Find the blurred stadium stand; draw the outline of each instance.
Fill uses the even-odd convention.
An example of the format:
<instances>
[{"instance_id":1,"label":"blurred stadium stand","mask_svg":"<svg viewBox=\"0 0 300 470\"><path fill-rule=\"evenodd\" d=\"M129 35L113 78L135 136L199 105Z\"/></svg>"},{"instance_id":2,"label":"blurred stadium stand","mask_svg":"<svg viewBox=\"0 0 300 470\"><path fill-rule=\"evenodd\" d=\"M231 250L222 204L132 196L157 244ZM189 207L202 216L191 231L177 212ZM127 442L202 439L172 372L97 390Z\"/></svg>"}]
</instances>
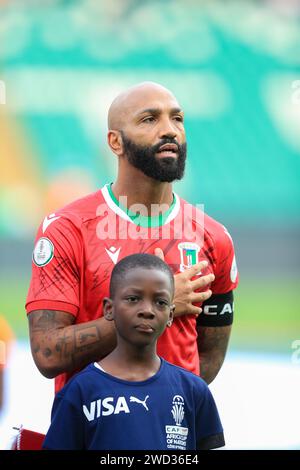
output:
<instances>
[{"instance_id":1,"label":"blurred stadium stand","mask_svg":"<svg viewBox=\"0 0 300 470\"><path fill-rule=\"evenodd\" d=\"M235 297L236 313L229 354L212 388L222 416L228 448L246 448L299 449L298 362L292 359L300 333L300 242L300 0L0 0L0 312L13 328L18 340L7 368L6 408L0 416L0 448L7 439L7 431L20 420L36 431L45 432L49 424L53 385L37 371L30 354L24 303L29 281L33 240L37 227L46 214L114 179L117 165L106 144L106 117L108 106L117 93L129 86L144 80L158 81L172 90L185 109L188 144L188 164L185 179L176 184L176 192L193 203L204 203L206 212L227 226L234 238L240 273L240 286Z\"/></svg>"},{"instance_id":2,"label":"blurred stadium stand","mask_svg":"<svg viewBox=\"0 0 300 470\"><path fill-rule=\"evenodd\" d=\"M300 2L292 1L152 1L116 0L112 2L87 0L69 1L49 0L43 1L0 1L0 79L6 84L6 105L0 105L1 202L0 206L1 290L1 311L8 310L8 315L20 317L30 271L30 260L34 234L38 225L45 215L66 203L91 191L113 179L116 173L116 159L108 150L106 142L106 115L109 104L117 93L128 86L144 80L158 81L173 90L185 110L188 142L188 165L185 179L175 185L179 194L193 203L204 203L206 212L224 223L234 236L243 286L251 278L255 297L257 282L263 290L264 279L273 282L268 292L272 298L282 287L283 277L288 286L291 278L295 284L300 278L299 250L300 202ZM17 305L6 299L10 279L17 279L20 299ZM283 317L295 327L297 313L288 311ZM252 301L249 288L248 298L244 293L245 304ZM290 296L290 291L286 290L283 296ZM294 300L299 293L293 290Z\"/></svg>"}]
</instances>

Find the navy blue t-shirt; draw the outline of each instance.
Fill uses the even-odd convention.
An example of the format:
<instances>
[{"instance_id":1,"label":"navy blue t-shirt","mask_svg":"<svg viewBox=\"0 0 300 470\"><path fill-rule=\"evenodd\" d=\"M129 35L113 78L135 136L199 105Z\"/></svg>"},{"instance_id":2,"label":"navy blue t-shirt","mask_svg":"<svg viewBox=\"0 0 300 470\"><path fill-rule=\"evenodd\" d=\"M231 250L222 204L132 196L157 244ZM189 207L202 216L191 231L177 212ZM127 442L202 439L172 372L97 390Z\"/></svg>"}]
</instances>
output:
<instances>
[{"instance_id":1,"label":"navy blue t-shirt","mask_svg":"<svg viewBox=\"0 0 300 470\"><path fill-rule=\"evenodd\" d=\"M52 410L51 423L43 445L47 449L61 449L70 450L75 449L98 450L188 450L217 448L224 445L223 430L215 403L207 384L199 377L179 367L173 365L162 359L160 369L154 376L144 381L134 382L119 379L102 371L96 363L90 365L71 379L55 398Z\"/></svg>"}]
</instances>

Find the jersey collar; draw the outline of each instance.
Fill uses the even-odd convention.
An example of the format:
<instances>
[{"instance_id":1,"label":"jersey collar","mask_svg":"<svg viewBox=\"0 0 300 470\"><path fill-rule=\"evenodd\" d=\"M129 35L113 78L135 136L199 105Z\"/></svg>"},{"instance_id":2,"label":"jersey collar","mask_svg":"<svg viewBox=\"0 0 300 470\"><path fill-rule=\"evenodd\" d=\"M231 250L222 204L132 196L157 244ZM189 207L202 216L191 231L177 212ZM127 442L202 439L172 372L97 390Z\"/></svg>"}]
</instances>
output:
<instances>
[{"instance_id":1,"label":"jersey collar","mask_svg":"<svg viewBox=\"0 0 300 470\"><path fill-rule=\"evenodd\" d=\"M108 206L118 215L129 222L131 222L138 226L149 228L153 227L157 227L165 225L171 222L177 215L179 211L180 207L180 201L178 195L175 193L173 193L173 201L171 205L168 210L159 216L153 217L138 216L126 208L121 205L114 195L111 189L111 183L105 185L101 190L103 196Z\"/></svg>"}]
</instances>

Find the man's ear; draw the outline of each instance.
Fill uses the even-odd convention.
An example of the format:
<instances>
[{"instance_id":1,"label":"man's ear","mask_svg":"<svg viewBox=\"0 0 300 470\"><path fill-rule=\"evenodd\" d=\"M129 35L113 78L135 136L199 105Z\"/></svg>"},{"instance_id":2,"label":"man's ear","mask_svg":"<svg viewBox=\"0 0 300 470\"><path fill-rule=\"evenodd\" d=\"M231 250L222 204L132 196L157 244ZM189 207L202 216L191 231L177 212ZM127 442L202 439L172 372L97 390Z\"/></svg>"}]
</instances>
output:
<instances>
[{"instance_id":1,"label":"man's ear","mask_svg":"<svg viewBox=\"0 0 300 470\"><path fill-rule=\"evenodd\" d=\"M116 130L109 130L107 136L107 138L108 144L112 151L118 156L122 156L123 152L123 144L122 137L120 131Z\"/></svg>"},{"instance_id":2,"label":"man's ear","mask_svg":"<svg viewBox=\"0 0 300 470\"><path fill-rule=\"evenodd\" d=\"M114 320L113 311L113 303L112 299L105 297L103 300L103 316L104 316L106 320L110 321Z\"/></svg>"},{"instance_id":3,"label":"man's ear","mask_svg":"<svg viewBox=\"0 0 300 470\"><path fill-rule=\"evenodd\" d=\"M170 327L172 325L174 316L175 306L174 304L170 306L169 321L168 319L167 326Z\"/></svg>"}]
</instances>

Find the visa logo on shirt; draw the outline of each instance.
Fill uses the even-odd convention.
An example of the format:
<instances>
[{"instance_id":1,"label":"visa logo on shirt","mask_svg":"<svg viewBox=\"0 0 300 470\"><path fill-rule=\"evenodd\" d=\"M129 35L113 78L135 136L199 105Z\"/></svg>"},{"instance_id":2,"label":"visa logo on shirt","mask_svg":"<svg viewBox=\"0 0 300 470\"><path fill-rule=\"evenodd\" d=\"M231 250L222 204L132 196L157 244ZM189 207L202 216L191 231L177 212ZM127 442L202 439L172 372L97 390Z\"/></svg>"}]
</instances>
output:
<instances>
[{"instance_id":1,"label":"visa logo on shirt","mask_svg":"<svg viewBox=\"0 0 300 470\"><path fill-rule=\"evenodd\" d=\"M85 405L83 405L83 412L86 417L88 421L92 421L97 418L101 416L108 416L112 414L118 414L122 412L127 413L131 413L124 395L117 398L116 403L114 403L115 397L107 397L103 399L99 399L91 402L89 408ZM150 411L146 403L150 395L147 395L143 400L133 396L130 396L130 402L135 403L141 405L146 411Z\"/></svg>"},{"instance_id":2,"label":"visa logo on shirt","mask_svg":"<svg viewBox=\"0 0 300 470\"><path fill-rule=\"evenodd\" d=\"M85 404L83 407L83 411L88 421L91 421L102 416L108 416L112 414L118 414L121 412L130 413L125 397L121 396L122 397L118 397L116 404L114 404L114 397L107 397L102 400L100 399L91 402L89 409Z\"/></svg>"}]
</instances>

